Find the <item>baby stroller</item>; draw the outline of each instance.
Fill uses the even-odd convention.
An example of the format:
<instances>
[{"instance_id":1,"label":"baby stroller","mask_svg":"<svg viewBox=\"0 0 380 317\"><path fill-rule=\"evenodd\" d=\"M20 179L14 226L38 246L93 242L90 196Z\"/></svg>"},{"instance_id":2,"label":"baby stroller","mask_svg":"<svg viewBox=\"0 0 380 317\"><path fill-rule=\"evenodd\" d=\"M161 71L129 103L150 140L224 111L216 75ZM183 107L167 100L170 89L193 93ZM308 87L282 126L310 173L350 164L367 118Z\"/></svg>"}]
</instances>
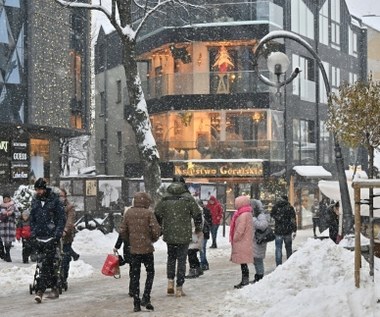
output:
<instances>
[{"instance_id":1,"label":"baby stroller","mask_svg":"<svg viewBox=\"0 0 380 317\"><path fill-rule=\"evenodd\" d=\"M63 288L67 292L67 284L63 285L63 274L61 269L62 255L62 242L57 244L54 260L54 274L56 278L56 285L47 285L48 288L52 288L56 287L61 295ZM36 263L36 267L34 275L33 283L29 285L29 291L31 295L39 289L38 285L40 278L40 272L45 260L45 254L37 253ZM35 243L38 244L48 243L55 238L41 239L37 238ZM40 249L38 246L36 250Z\"/></svg>"}]
</instances>

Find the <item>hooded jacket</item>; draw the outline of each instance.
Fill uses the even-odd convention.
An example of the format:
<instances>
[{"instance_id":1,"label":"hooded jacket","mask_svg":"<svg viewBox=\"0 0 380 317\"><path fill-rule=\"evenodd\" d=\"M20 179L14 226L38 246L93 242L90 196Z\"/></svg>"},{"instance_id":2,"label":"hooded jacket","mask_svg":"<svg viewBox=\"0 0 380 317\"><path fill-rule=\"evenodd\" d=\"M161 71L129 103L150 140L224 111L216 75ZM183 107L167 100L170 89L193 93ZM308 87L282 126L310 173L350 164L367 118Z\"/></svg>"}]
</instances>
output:
<instances>
[{"instance_id":1,"label":"hooded jacket","mask_svg":"<svg viewBox=\"0 0 380 317\"><path fill-rule=\"evenodd\" d=\"M189 244L192 240L192 226L191 219L194 219L195 232L202 232L202 211L184 183L180 182L175 182L169 185L164 196L156 206L155 211L156 217L162 228L163 234L163 240L169 244Z\"/></svg>"},{"instance_id":2,"label":"hooded jacket","mask_svg":"<svg viewBox=\"0 0 380 317\"><path fill-rule=\"evenodd\" d=\"M275 224L274 231L276 235L288 235L292 233L297 231L296 218L295 211L288 201L282 198L273 206L271 213L271 217L275 220Z\"/></svg>"},{"instance_id":3,"label":"hooded jacket","mask_svg":"<svg viewBox=\"0 0 380 317\"><path fill-rule=\"evenodd\" d=\"M212 224L215 225L220 225L223 215L223 208L219 201L217 200L215 196L210 196L209 200L206 206L210 211L212 218ZM209 203L212 202L214 203Z\"/></svg>"},{"instance_id":4,"label":"hooded jacket","mask_svg":"<svg viewBox=\"0 0 380 317\"><path fill-rule=\"evenodd\" d=\"M146 254L154 252L153 243L159 239L161 230L153 211L148 208L152 202L149 195L143 192L139 192L134 195L133 206L127 209L123 217L119 232L121 237L124 241L128 241L130 248L130 254Z\"/></svg>"},{"instance_id":5,"label":"hooded jacket","mask_svg":"<svg viewBox=\"0 0 380 317\"><path fill-rule=\"evenodd\" d=\"M40 238L45 239L53 237L58 241L62 236L65 224L65 215L64 208L62 204L59 199L58 195L53 192L51 188L47 188L44 197L35 196L32 201L30 215L31 237L36 238Z\"/></svg>"}]
</instances>

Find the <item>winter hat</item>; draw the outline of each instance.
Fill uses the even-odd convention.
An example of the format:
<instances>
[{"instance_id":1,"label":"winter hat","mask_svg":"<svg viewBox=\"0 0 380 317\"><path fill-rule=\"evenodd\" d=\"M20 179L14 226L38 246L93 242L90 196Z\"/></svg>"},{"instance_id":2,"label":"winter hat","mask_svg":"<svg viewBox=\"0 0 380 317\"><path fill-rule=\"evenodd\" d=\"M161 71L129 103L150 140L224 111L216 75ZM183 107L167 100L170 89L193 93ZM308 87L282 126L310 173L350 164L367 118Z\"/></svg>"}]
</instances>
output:
<instances>
[{"instance_id":1,"label":"winter hat","mask_svg":"<svg viewBox=\"0 0 380 317\"><path fill-rule=\"evenodd\" d=\"M282 195L281 198L282 199L286 201L288 201L288 196L286 195Z\"/></svg>"},{"instance_id":2,"label":"winter hat","mask_svg":"<svg viewBox=\"0 0 380 317\"><path fill-rule=\"evenodd\" d=\"M42 178L40 178L35 182L34 187L36 189L46 189L46 181Z\"/></svg>"},{"instance_id":3,"label":"winter hat","mask_svg":"<svg viewBox=\"0 0 380 317\"><path fill-rule=\"evenodd\" d=\"M29 216L30 215L30 211L29 210L25 210L22 212L22 216L23 215Z\"/></svg>"},{"instance_id":4,"label":"winter hat","mask_svg":"<svg viewBox=\"0 0 380 317\"><path fill-rule=\"evenodd\" d=\"M182 177L184 176L176 175L173 177L173 182L178 182L186 184L185 183L185 179Z\"/></svg>"},{"instance_id":5,"label":"winter hat","mask_svg":"<svg viewBox=\"0 0 380 317\"><path fill-rule=\"evenodd\" d=\"M235 199L235 208L238 209L239 209L244 206L250 206L250 200L248 196L244 195L240 196Z\"/></svg>"}]
</instances>

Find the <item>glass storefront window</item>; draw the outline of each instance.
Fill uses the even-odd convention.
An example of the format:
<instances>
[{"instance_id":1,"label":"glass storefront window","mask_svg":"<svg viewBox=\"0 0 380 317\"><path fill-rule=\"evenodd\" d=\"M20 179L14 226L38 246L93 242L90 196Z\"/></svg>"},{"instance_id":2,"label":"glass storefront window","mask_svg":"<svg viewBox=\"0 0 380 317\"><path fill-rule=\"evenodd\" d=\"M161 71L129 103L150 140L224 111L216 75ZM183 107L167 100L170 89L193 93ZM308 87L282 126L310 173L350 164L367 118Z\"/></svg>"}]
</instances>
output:
<instances>
[{"instance_id":1,"label":"glass storefront window","mask_svg":"<svg viewBox=\"0 0 380 317\"><path fill-rule=\"evenodd\" d=\"M50 144L49 140L41 139L30 139L30 158L31 180L32 182L37 179L41 177L45 178L49 178L50 156Z\"/></svg>"},{"instance_id":2,"label":"glass storefront window","mask_svg":"<svg viewBox=\"0 0 380 317\"><path fill-rule=\"evenodd\" d=\"M151 116L153 131L162 160L214 159L228 159L255 158L267 160L274 159L283 159L284 151L283 112L260 109L241 111L230 111L226 110L216 111L188 111L170 112L166 114L160 114Z\"/></svg>"}]
</instances>

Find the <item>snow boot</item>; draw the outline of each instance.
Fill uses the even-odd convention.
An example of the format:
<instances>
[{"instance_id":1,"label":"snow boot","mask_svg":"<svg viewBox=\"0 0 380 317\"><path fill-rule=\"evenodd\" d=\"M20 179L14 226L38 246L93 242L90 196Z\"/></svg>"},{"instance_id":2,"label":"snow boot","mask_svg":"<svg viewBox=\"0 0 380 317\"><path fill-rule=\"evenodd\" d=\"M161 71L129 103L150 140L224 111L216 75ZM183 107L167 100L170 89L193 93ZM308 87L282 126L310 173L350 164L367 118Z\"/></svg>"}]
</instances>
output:
<instances>
[{"instance_id":1,"label":"snow boot","mask_svg":"<svg viewBox=\"0 0 380 317\"><path fill-rule=\"evenodd\" d=\"M135 299L134 304L134 312L140 312L141 310L140 300L138 300L136 301Z\"/></svg>"},{"instance_id":2,"label":"snow boot","mask_svg":"<svg viewBox=\"0 0 380 317\"><path fill-rule=\"evenodd\" d=\"M197 278L199 276L198 272L196 268L190 268L189 270L189 274L185 276L186 279L190 279Z\"/></svg>"},{"instance_id":3,"label":"snow boot","mask_svg":"<svg viewBox=\"0 0 380 317\"><path fill-rule=\"evenodd\" d=\"M51 292L50 293L47 297L47 298L51 299L55 299L59 298L59 292L58 288L52 288Z\"/></svg>"},{"instance_id":4,"label":"snow boot","mask_svg":"<svg viewBox=\"0 0 380 317\"><path fill-rule=\"evenodd\" d=\"M167 295L174 295L174 280L170 280L169 278L168 282L167 293Z\"/></svg>"},{"instance_id":5,"label":"snow boot","mask_svg":"<svg viewBox=\"0 0 380 317\"><path fill-rule=\"evenodd\" d=\"M251 280L253 281L249 283L253 284L257 282L263 278L263 274L255 274L254 280Z\"/></svg>"},{"instance_id":6,"label":"snow boot","mask_svg":"<svg viewBox=\"0 0 380 317\"><path fill-rule=\"evenodd\" d=\"M43 292L41 291L37 291L36 293L35 300L37 303L41 303L42 302Z\"/></svg>"},{"instance_id":7,"label":"snow boot","mask_svg":"<svg viewBox=\"0 0 380 317\"><path fill-rule=\"evenodd\" d=\"M249 276L244 276L243 275L242 280L239 284L235 285L234 286L235 289L240 289L249 284Z\"/></svg>"},{"instance_id":8,"label":"snow boot","mask_svg":"<svg viewBox=\"0 0 380 317\"><path fill-rule=\"evenodd\" d=\"M4 260L7 262L12 262L10 254L10 248L12 247L8 246L5 246L5 251Z\"/></svg>"},{"instance_id":9,"label":"snow boot","mask_svg":"<svg viewBox=\"0 0 380 317\"><path fill-rule=\"evenodd\" d=\"M0 259L4 259L5 254L3 242L2 241L0 237Z\"/></svg>"},{"instance_id":10,"label":"snow boot","mask_svg":"<svg viewBox=\"0 0 380 317\"><path fill-rule=\"evenodd\" d=\"M152 310L153 312L154 308L152 304L151 304L149 296L146 296L144 294L141 300L141 306L145 307L148 310Z\"/></svg>"},{"instance_id":11,"label":"snow boot","mask_svg":"<svg viewBox=\"0 0 380 317\"><path fill-rule=\"evenodd\" d=\"M203 271L205 271L209 270L209 265L207 264L202 264L201 267Z\"/></svg>"},{"instance_id":12,"label":"snow boot","mask_svg":"<svg viewBox=\"0 0 380 317\"><path fill-rule=\"evenodd\" d=\"M195 270L197 270L198 277L203 275L204 273L202 267L199 267Z\"/></svg>"},{"instance_id":13,"label":"snow boot","mask_svg":"<svg viewBox=\"0 0 380 317\"><path fill-rule=\"evenodd\" d=\"M177 286L176 291L176 297L182 297L187 295L183 292L183 290L182 286Z\"/></svg>"}]
</instances>

